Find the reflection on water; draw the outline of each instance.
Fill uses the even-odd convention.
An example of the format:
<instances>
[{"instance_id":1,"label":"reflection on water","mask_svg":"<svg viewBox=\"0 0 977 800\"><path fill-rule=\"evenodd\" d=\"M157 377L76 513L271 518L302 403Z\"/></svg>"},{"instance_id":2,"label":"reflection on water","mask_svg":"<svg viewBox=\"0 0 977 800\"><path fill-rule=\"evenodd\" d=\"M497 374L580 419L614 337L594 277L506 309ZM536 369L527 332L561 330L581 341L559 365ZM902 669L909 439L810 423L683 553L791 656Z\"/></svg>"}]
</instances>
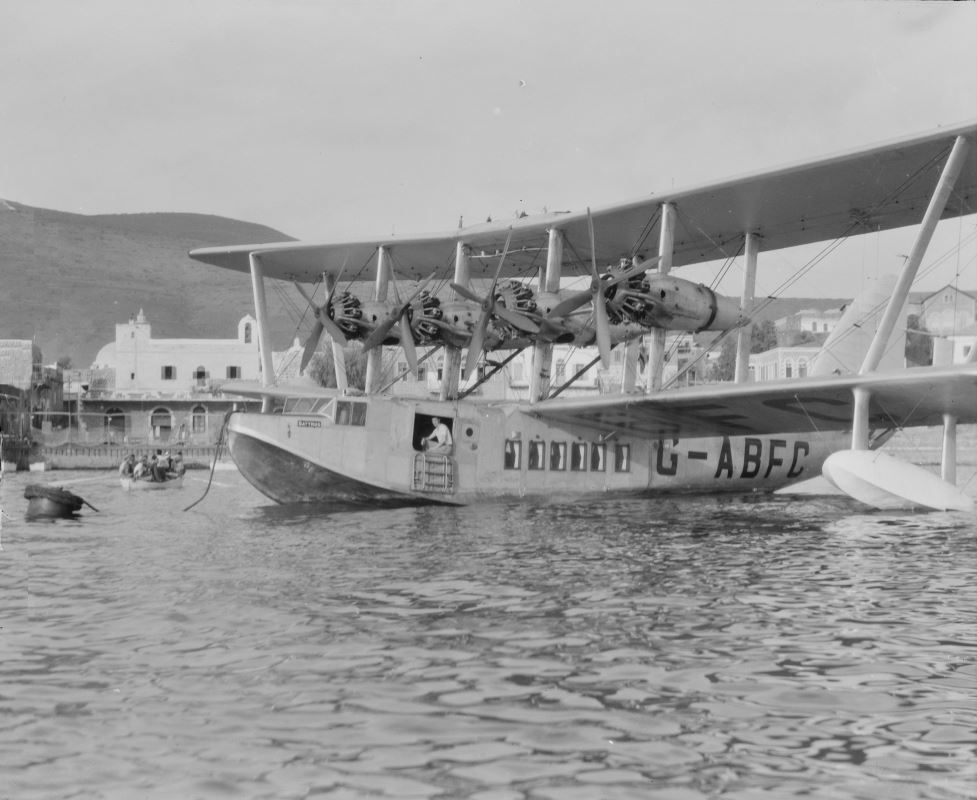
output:
<instances>
[{"instance_id":1,"label":"reflection on water","mask_svg":"<svg viewBox=\"0 0 977 800\"><path fill-rule=\"evenodd\" d=\"M23 477L4 477L0 599L4 610L0 690L0 796L20 798L428 797L515 798L973 798L977 781L977 524L971 516L863 514L847 501L793 501L765 496L648 498L348 512L270 506L235 474L221 475L205 500L188 514L180 511L202 493L205 476L176 492L123 494L110 477L91 473L54 473L102 511L43 524L24 521Z\"/></svg>"}]
</instances>

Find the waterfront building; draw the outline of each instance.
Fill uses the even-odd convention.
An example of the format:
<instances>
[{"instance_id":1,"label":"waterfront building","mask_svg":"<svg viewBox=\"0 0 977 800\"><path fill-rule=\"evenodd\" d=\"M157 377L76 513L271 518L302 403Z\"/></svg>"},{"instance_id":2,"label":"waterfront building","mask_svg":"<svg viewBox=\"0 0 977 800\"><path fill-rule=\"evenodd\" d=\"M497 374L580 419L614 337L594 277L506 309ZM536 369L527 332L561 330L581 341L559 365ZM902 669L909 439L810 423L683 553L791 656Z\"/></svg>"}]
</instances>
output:
<instances>
[{"instance_id":1,"label":"waterfront building","mask_svg":"<svg viewBox=\"0 0 977 800\"><path fill-rule=\"evenodd\" d=\"M950 283L942 288L919 299L919 315L926 330L930 333L945 337L964 337L977 335L977 292L963 291Z\"/></svg>"},{"instance_id":2,"label":"waterfront building","mask_svg":"<svg viewBox=\"0 0 977 800\"><path fill-rule=\"evenodd\" d=\"M224 394L221 385L228 380L260 380L261 372L255 318L246 314L238 323L237 336L229 339L154 339L150 322L142 310L126 323L116 325L115 339L101 348L90 368L67 372L69 413L74 410L69 440L89 444L123 444L135 447L178 444L185 446L213 444L218 434L224 414L235 405L242 407L253 402ZM288 357L291 350L279 355L280 361Z\"/></svg>"},{"instance_id":3,"label":"waterfront building","mask_svg":"<svg viewBox=\"0 0 977 800\"><path fill-rule=\"evenodd\" d=\"M778 332L790 334L795 333L828 334L835 328L843 313L841 309L811 309L801 310L776 320L774 324Z\"/></svg>"},{"instance_id":4,"label":"waterfront building","mask_svg":"<svg viewBox=\"0 0 977 800\"><path fill-rule=\"evenodd\" d=\"M811 362L821 349L821 344L815 345L802 345L786 347L777 347L763 352L751 354L749 358L749 368L751 380L758 381L764 381L802 377L806 376Z\"/></svg>"},{"instance_id":5,"label":"waterfront building","mask_svg":"<svg viewBox=\"0 0 977 800\"><path fill-rule=\"evenodd\" d=\"M41 349L31 340L0 340L0 463L9 468L26 467L31 445L52 429L52 414L63 409L63 388L60 369L56 366L43 366Z\"/></svg>"}]
</instances>

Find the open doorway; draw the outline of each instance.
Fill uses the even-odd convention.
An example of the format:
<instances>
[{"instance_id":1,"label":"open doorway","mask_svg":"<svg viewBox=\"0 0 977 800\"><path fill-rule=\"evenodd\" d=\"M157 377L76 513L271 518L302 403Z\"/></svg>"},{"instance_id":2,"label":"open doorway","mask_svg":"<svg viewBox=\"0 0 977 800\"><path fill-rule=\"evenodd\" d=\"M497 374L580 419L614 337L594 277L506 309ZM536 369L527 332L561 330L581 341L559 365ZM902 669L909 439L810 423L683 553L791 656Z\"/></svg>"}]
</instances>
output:
<instances>
[{"instance_id":1,"label":"open doorway","mask_svg":"<svg viewBox=\"0 0 977 800\"><path fill-rule=\"evenodd\" d=\"M435 426L434 420L437 419L447 428L449 436L449 441L453 442L454 432L453 427L454 419L450 417L416 413L415 416L412 437L412 445L414 450L419 451L425 451L425 440L434 432Z\"/></svg>"}]
</instances>

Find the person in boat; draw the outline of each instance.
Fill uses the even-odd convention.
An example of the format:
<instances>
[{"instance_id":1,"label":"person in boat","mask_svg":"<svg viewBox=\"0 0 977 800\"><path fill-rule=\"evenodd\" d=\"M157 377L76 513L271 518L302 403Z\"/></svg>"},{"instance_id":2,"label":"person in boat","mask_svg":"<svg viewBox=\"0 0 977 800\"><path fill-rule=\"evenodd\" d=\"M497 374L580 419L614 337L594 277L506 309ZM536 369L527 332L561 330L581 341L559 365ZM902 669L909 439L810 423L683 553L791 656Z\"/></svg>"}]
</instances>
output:
<instances>
[{"instance_id":1,"label":"person in boat","mask_svg":"<svg viewBox=\"0 0 977 800\"><path fill-rule=\"evenodd\" d=\"M135 480L143 479L148 477L149 469L149 465L147 456L143 455L134 466L132 478Z\"/></svg>"},{"instance_id":2,"label":"person in boat","mask_svg":"<svg viewBox=\"0 0 977 800\"><path fill-rule=\"evenodd\" d=\"M183 458L182 451L178 451L172 461L171 470L177 478L185 474L186 467Z\"/></svg>"},{"instance_id":3,"label":"person in boat","mask_svg":"<svg viewBox=\"0 0 977 800\"><path fill-rule=\"evenodd\" d=\"M134 454L129 454L122 462L119 468L119 473L122 478L132 478L136 462L136 458Z\"/></svg>"},{"instance_id":4,"label":"person in boat","mask_svg":"<svg viewBox=\"0 0 977 800\"><path fill-rule=\"evenodd\" d=\"M452 449L453 441L450 431L446 424L437 417L432 418L433 431L423 441L423 445L426 452L430 454L450 454Z\"/></svg>"},{"instance_id":5,"label":"person in boat","mask_svg":"<svg viewBox=\"0 0 977 800\"><path fill-rule=\"evenodd\" d=\"M150 464L150 480L157 482L162 482L167 479L166 472L166 467L164 462L157 454L153 454Z\"/></svg>"}]
</instances>

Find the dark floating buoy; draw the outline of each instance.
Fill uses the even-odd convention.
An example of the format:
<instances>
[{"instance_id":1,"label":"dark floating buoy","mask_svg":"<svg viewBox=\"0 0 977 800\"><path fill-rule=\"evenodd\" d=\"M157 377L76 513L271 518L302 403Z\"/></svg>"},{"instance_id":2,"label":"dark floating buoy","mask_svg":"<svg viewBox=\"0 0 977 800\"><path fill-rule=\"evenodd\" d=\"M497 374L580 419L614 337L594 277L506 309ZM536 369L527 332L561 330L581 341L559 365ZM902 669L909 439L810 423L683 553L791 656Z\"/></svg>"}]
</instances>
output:
<instances>
[{"instance_id":1,"label":"dark floating buoy","mask_svg":"<svg viewBox=\"0 0 977 800\"><path fill-rule=\"evenodd\" d=\"M97 512L96 508L79 496L61 487L50 486L38 484L30 484L25 488L24 497L28 499L27 518L72 518L85 504Z\"/></svg>"}]
</instances>

